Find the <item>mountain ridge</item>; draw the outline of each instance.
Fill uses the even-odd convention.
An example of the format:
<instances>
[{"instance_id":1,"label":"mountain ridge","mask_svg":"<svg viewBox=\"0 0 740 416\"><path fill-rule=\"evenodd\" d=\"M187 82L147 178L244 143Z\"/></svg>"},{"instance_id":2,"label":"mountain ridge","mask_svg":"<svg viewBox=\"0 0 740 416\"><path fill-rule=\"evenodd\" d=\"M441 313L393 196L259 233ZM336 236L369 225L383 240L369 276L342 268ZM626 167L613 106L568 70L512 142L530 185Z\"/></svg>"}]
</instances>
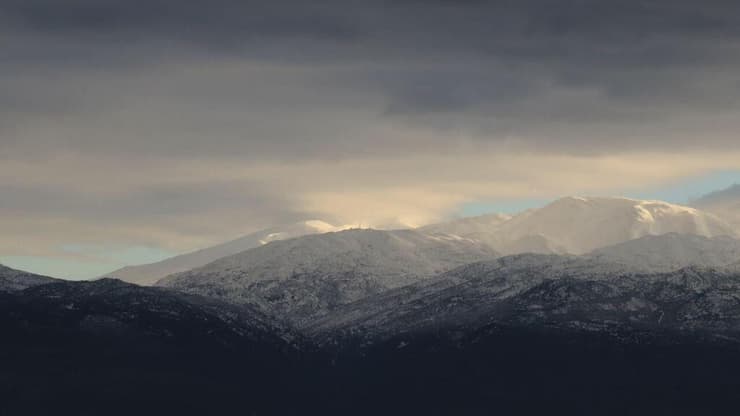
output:
<instances>
[{"instance_id":1,"label":"mountain ridge","mask_svg":"<svg viewBox=\"0 0 740 416\"><path fill-rule=\"evenodd\" d=\"M619 197L563 197L540 208L530 209L515 215L499 214L486 214L418 227L415 231L435 236L447 235L456 238L472 240L489 245L491 249L505 255L529 252L559 254L584 254L597 249L648 235L657 235L674 232L712 237L723 235L738 236L737 230L714 215L694 208L653 200L641 200ZM164 277L194 269L225 257L237 254L275 240L283 240L301 236L343 230L349 227L338 227L319 220L313 220L267 229L221 244L146 265L128 266L102 276L118 278L132 283L152 285Z\"/></svg>"},{"instance_id":2,"label":"mountain ridge","mask_svg":"<svg viewBox=\"0 0 740 416\"><path fill-rule=\"evenodd\" d=\"M498 253L475 241L447 236L431 236L411 230L384 231L365 229L356 229L330 233L306 236L288 240L278 241L218 260L201 268L169 276L156 284L203 295L214 296L236 302L254 303L267 310L297 322L315 314L326 313L338 305L420 280L457 266L480 260L497 257Z\"/></svg>"},{"instance_id":3,"label":"mountain ridge","mask_svg":"<svg viewBox=\"0 0 740 416\"><path fill-rule=\"evenodd\" d=\"M481 240L503 254L516 254L524 252L533 252L563 254L583 254L596 249L648 235L658 235L673 232L711 237L723 235L738 236L733 228L715 216L693 208L655 200L642 200L620 197L563 197L542 207L525 211L487 229L482 227L471 233L469 221L462 233L455 233L455 222L448 223L448 227L436 226L451 234Z\"/></svg>"},{"instance_id":4,"label":"mountain ridge","mask_svg":"<svg viewBox=\"0 0 740 416\"><path fill-rule=\"evenodd\" d=\"M319 220L307 220L288 225L269 228L223 243L162 260L158 262L140 265L128 266L106 274L100 277L117 278L132 283L143 285L153 285L160 279L172 274L182 272L205 265L213 261L274 241L302 236L307 234L320 233L343 229Z\"/></svg>"},{"instance_id":5,"label":"mountain ridge","mask_svg":"<svg viewBox=\"0 0 740 416\"><path fill-rule=\"evenodd\" d=\"M61 281L59 279L10 268L0 264L0 291L11 292L21 291L30 287Z\"/></svg>"}]
</instances>

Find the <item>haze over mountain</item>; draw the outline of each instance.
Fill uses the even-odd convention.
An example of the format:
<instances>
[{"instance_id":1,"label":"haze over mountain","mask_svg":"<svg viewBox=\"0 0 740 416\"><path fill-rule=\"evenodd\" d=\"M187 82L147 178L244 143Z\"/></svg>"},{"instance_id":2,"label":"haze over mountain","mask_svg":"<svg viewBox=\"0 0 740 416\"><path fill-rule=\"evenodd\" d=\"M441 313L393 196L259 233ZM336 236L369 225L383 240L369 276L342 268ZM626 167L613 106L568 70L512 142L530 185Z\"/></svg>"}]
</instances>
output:
<instances>
[{"instance_id":1,"label":"haze over mountain","mask_svg":"<svg viewBox=\"0 0 740 416\"><path fill-rule=\"evenodd\" d=\"M539 209L531 209L507 219L500 216L487 216L478 222L470 220L455 221L442 226L428 227L433 231L440 230L447 233L484 242L503 254L513 254L527 252L582 254L598 248L619 243L648 235L659 235L669 233L691 234L710 237L736 234L733 228L715 216L693 208L663 202L614 197L565 197L557 200Z\"/></svg>"},{"instance_id":2,"label":"haze over mountain","mask_svg":"<svg viewBox=\"0 0 740 416\"><path fill-rule=\"evenodd\" d=\"M692 205L707 212L710 212L721 218L733 226L736 232L740 233L740 184L736 184L726 189L710 193L696 200L692 201Z\"/></svg>"},{"instance_id":3,"label":"haze over mountain","mask_svg":"<svg viewBox=\"0 0 740 416\"><path fill-rule=\"evenodd\" d=\"M275 227L253 233L232 241L163 260L155 263L125 267L102 276L119 279L132 283L143 285L152 285L160 279L168 275L185 271L202 266L218 259L232 255L274 241L297 237L308 234L321 233L340 230L340 228L319 220L308 220L280 227Z\"/></svg>"},{"instance_id":4,"label":"haze over mountain","mask_svg":"<svg viewBox=\"0 0 740 416\"><path fill-rule=\"evenodd\" d=\"M651 235L628 241L611 246L601 248L587 254L588 257L598 260L620 264L626 267L647 272L668 272L692 266L715 268L724 268L729 267L736 262L740 262L740 240L727 236L720 236L709 238L699 235L670 233L661 235Z\"/></svg>"}]
</instances>

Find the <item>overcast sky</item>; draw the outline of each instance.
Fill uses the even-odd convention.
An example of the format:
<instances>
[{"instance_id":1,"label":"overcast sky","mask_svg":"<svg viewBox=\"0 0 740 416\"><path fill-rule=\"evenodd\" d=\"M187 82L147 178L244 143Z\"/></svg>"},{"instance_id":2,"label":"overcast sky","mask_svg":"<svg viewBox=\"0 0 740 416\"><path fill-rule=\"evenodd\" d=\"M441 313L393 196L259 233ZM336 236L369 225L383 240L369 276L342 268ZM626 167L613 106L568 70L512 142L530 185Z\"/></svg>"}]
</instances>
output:
<instances>
[{"instance_id":1,"label":"overcast sky","mask_svg":"<svg viewBox=\"0 0 740 416\"><path fill-rule=\"evenodd\" d=\"M332 223L384 227L418 225L458 215L525 208L568 194L622 195L671 199L679 202L740 180L740 3L729 1L650 0L384 1L105 0L0 0L0 262L65 277L91 277L130 263L140 263L205 246L277 224L319 217Z\"/></svg>"}]
</instances>

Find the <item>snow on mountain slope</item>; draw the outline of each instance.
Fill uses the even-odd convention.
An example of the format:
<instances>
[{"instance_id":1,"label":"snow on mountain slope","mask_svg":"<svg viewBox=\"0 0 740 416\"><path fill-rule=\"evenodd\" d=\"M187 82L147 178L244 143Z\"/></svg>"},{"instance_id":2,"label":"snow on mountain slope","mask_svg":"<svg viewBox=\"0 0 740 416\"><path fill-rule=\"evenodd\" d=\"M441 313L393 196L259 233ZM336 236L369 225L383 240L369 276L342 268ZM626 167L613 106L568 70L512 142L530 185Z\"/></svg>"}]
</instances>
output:
<instances>
[{"instance_id":1,"label":"snow on mountain slope","mask_svg":"<svg viewBox=\"0 0 740 416\"><path fill-rule=\"evenodd\" d=\"M593 251L587 255L594 259L624 264L641 270L653 272L665 272L693 266L721 268L740 261L740 240L725 236L721 236L709 238L697 235L670 233L657 236L650 235Z\"/></svg>"},{"instance_id":2,"label":"snow on mountain slope","mask_svg":"<svg viewBox=\"0 0 740 416\"><path fill-rule=\"evenodd\" d=\"M454 269L430 279L396 289L343 306L331 315L319 318L306 328L308 332L324 341L329 337L358 333L367 338L382 338L393 334L415 330L424 327L463 324L495 312L497 302L517 295L547 280L574 279L603 280L636 275L636 271L624 266L586 257L537 254L528 253L465 265Z\"/></svg>"},{"instance_id":3,"label":"snow on mountain slope","mask_svg":"<svg viewBox=\"0 0 740 416\"><path fill-rule=\"evenodd\" d=\"M544 207L526 211L507 220L477 223L470 219L462 227L456 222L421 229L440 230L446 233L484 242L503 254L533 253L583 254L598 248L616 244L648 235L659 235L673 232L711 237L725 235L736 236L732 227L713 215L691 208L658 201L647 201L613 197L567 197L555 201ZM476 229L471 224L480 225Z\"/></svg>"},{"instance_id":4,"label":"snow on mountain slope","mask_svg":"<svg viewBox=\"0 0 740 416\"><path fill-rule=\"evenodd\" d=\"M691 205L695 207L711 213L722 219L731 225L738 234L740 234L740 183L729 188L708 194L697 200L693 201Z\"/></svg>"},{"instance_id":5,"label":"snow on mountain slope","mask_svg":"<svg viewBox=\"0 0 740 416\"><path fill-rule=\"evenodd\" d=\"M496 253L485 245L468 240L447 236L431 236L411 230L384 231L355 229L274 242L219 260L200 268L167 277L157 284L199 294L218 297L236 303L254 303L269 312L299 324L309 317L326 313L336 307L389 289L410 284L464 264L497 257Z\"/></svg>"},{"instance_id":6,"label":"snow on mountain slope","mask_svg":"<svg viewBox=\"0 0 740 416\"><path fill-rule=\"evenodd\" d=\"M34 274L10 268L0 265L0 291L11 292L23 290L27 288L40 285L59 281L59 280L49 277Z\"/></svg>"},{"instance_id":7,"label":"snow on mountain slope","mask_svg":"<svg viewBox=\"0 0 740 416\"><path fill-rule=\"evenodd\" d=\"M740 283L736 275L719 270L694 266L665 273L638 273L624 266L586 257L530 254L523 254L463 266L431 279L341 306L331 315L318 318L304 329L321 344L349 343L356 345L366 345L393 338L402 344L413 340L416 335L443 334L456 339L490 326L501 325L530 328L543 327L612 332L621 328L688 331L701 330L737 332L740 324L740 307L736 298Z\"/></svg>"},{"instance_id":8,"label":"snow on mountain slope","mask_svg":"<svg viewBox=\"0 0 740 416\"><path fill-rule=\"evenodd\" d=\"M142 285L152 285L157 281L169 275L185 271L202 266L219 259L274 241L288 239L310 234L323 233L340 230L340 228L319 220L311 220L293 224L288 226L271 228L254 233L229 242L163 260L155 263L133 266L128 266L101 277L116 278L131 283Z\"/></svg>"}]
</instances>

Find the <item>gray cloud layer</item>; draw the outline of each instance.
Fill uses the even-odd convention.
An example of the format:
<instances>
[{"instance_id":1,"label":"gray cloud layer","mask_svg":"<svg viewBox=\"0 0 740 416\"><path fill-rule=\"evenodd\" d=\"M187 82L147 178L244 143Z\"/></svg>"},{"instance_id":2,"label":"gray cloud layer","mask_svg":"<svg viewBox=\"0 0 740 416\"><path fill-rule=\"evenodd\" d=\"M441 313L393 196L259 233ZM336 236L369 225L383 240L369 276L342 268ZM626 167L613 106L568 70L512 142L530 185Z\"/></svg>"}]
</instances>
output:
<instances>
[{"instance_id":1,"label":"gray cloud layer","mask_svg":"<svg viewBox=\"0 0 740 416\"><path fill-rule=\"evenodd\" d=\"M612 182L613 177L652 183L701 172L718 163L700 159L724 154L723 168L733 169L731 154L740 150L740 3L728 1L651 0L388 1L87 0L0 0L0 164L21 166L14 170L0 166L0 216L18 229L3 236L0 246L6 253L38 223L33 235L55 234L54 245L76 230L91 242L107 237L118 242L146 242L188 248L275 223L316 216L339 221L367 220L372 214L392 222L393 211L415 222L446 214L458 204L478 198L531 196L540 188L551 194L595 189L600 180L615 190L635 185ZM534 172L518 172L505 161L535 165ZM554 185L549 167L559 169L561 182ZM680 160L689 167L672 167L670 160ZM651 160L649 153L673 154ZM546 159L575 156L577 161ZM233 176L234 163L245 170ZM190 172L193 163L205 166Z\"/></svg>"},{"instance_id":2,"label":"gray cloud layer","mask_svg":"<svg viewBox=\"0 0 740 416\"><path fill-rule=\"evenodd\" d=\"M0 75L6 87L0 103L4 131L37 122L39 116L64 133L66 124L85 125L90 131L51 138L34 131L18 141L54 141L73 148L195 153L240 151L254 155L288 156L332 153L417 151L419 145L445 146L453 130L487 143L514 142L526 148L544 147L552 151L606 151L694 145L697 135L712 129L702 140L702 146L735 146L736 117L740 102L740 6L736 2L642 1L373 1L135 1L101 0L96 1L2 0L0 7L7 46ZM399 143L399 137L382 144L380 132L366 133L379 119L396 130L410 128L440 132L441 139L430 133L425 142ZM122 125L137 127L107 140L99 130ZM90 125L88 115L104 126Z\"/></svg>"}]
</instances>

